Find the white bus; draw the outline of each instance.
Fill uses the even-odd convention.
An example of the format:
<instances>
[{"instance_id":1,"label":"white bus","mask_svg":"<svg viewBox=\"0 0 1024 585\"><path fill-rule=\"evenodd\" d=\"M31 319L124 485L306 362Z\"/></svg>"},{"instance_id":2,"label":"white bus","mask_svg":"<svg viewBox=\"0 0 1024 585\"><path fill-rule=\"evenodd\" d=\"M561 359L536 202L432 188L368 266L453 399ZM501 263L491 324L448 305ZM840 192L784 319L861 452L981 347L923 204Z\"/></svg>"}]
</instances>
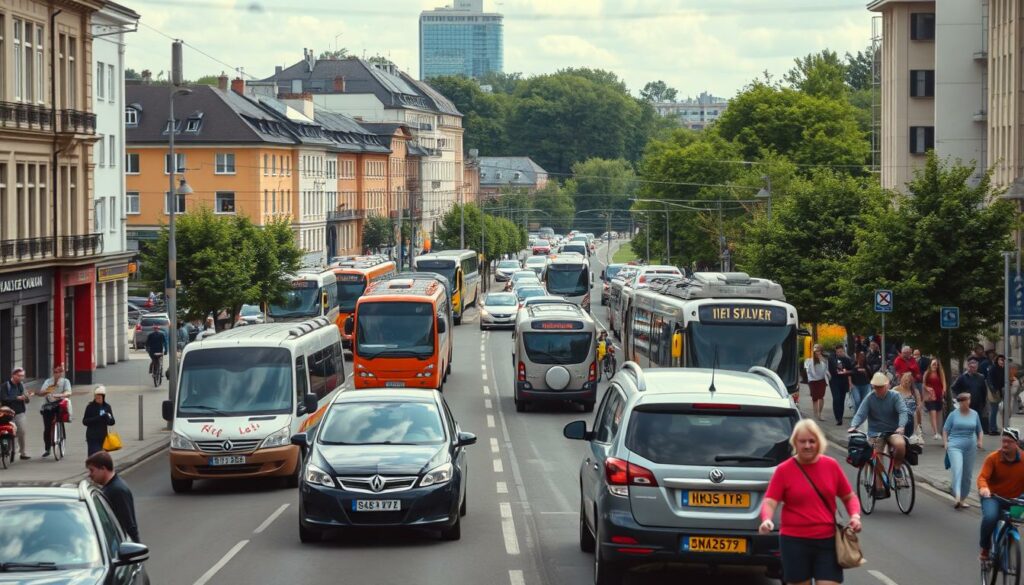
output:
<instances>
[{"instance_id":1,"label":"white bus","mask_svg":"<svg viewBox=\"0 0 1024 585\"><path fill-rule=\"evenodd\" d=\"M589 262L586 258L577 254L560 254L549 263L544 273L544 283L549 294L561 296L589 313L591 305L590 292L594 281Z\"/></svg>"},{"instance_id":2,"label":"white bus","mask_svg":"<svg viewBox=\"0 0 1024 585\"><path fill-rule=\"evenodd\" d=\"M455 325L461 324L463 314L468 307L477 303L479 298L481 279L477 252L470 250L447 250L414 257L414 267L416 271L437 273L447 278L452 287L452 307Z\"/></svg>"},{"instance_id":3,"label":"white bus","mask_svg":"<svg viewBox=\"0 0 1024 585\"><path fill-rule=\"evenodd\" d=\"M289 279L291 286L280 302L270 304L266 312L271 322L289 322L302 321L317 317L326 317L333 322L337 318L339 309L337 299L336 275L333 269L323 270L303 270Z\"/></svg>"}]
</instances>

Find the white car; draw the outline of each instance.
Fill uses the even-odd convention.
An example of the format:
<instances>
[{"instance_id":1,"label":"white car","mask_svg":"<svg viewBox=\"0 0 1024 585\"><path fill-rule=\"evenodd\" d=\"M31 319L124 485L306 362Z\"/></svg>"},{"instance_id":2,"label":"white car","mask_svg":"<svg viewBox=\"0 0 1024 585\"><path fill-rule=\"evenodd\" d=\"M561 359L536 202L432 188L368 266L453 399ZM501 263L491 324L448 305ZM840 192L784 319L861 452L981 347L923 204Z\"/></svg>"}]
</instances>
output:
<instances>
[{"instance_id":1,"label":"white car","mask_svg":"<svg viewBox=\"0 0 1024 585\"><path fill-rule=\"evenodd\" d=\"M534 272L535 272L538 278L542 278L549 261L548 257L544 256L532 256L527 258L525 264L525 268Z\"/></svg>"},{"instance_id":2,"label":"white car","mask_svg":"<svg viewBox=\"0 0 1024 585\"><path fill-rule=\"evenodd\" d=\"M265 318L262 312L258 306L245 304L240 309L238 317L238 321L247 325L256 324L261 324L265 322Z\"/></svg>"},{"instance_id":3,"label":"white car","mask_svg":"<svg viewBox=\"0 0 1024 585\"><path fill-rule=\"evenodd\" d=\"M484 296L480 303L479 310L479 326L481 331L493 327L501 327L505 326L514 327L518 309L518 300L515 294L507 292L492 292Z\"/></svg>"},{"instance_id":4,"label":"white car","mask_svg":"<svg viewBox=\"0 0 1024 585\"><path fill-rule=\"evenodd\" d=\"M495 272L495 281L499 282L508 281L514 273L522 270L523 268L521 264L516 260L502 260L498 262Z\"/></svg>"}]
</instances>

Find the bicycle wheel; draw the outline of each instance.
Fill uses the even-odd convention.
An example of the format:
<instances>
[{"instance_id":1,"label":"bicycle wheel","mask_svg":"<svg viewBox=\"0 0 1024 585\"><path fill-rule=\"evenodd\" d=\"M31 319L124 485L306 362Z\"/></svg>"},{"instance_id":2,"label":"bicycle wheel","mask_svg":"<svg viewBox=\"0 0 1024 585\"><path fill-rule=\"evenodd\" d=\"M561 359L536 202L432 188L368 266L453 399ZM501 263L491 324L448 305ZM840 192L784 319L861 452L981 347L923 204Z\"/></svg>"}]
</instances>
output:
<instances>
[{"instance_id":1,"label":"bicycle wheel","mask_svg":"<svg viewBox=\"0 0 1024 585\"><path fill-rule=\"evenodd\" d=\"M61 425L59 421L54 421L51 432L51 437L52 443L51 448L55 461L60 461L63 457L64 454L63 449L63 445L61 442Z\"/></svg>"},{"instance_id":2,"label":"bicycle wheel","mask_svg":"<svg viewBox=\"0 0 1024 585\"><path fill-rule=\"evenodd\" d=\"M66 429L65 425L62 421L57 423L57 440L54 445L55 453L59 453L62 459L66 454Z\"/></svg>"},{"instance_id":3,"label":"bicycle wheel","mask_svg":"<svg viewBox=\"0 0 1024 585\"><path fill-rule=\"evenodd\" d=\"M912 467L904 461L900 468L902 472L904 480L907 484L906 486L900 486L898 482L894 481L892 482L898 507L905 514L909 514L913 509L916 497L916 487L913 474Z\"/></svg>"},{"instance_id":4,"label":"bicycle wheel","mask_svg":"<svg viewBox=\"0 0 1024 585\"><path fill-rule=\"evenodd\" d=\"M874 482L873 463L869 462L859 468L856 480L857 490L857 495L860 502L862 511L865 515L869 515L873 512L875 505L874 491L873 486Z\"/></svg>"},{"instance_id":5,"label":"bicycle wheel","mask_svg":"<svg viewBox=\"0 0 1024 585\"><path fill-rule=\"evenodd\" d=\"M13 450L13 443L8 436L0 437L0 465L4 469L8 469L8 454L9 450Z\"/></svg>"},{"instance_id":6,"label":"bicycle wheel","mask_svg":"<svg viewBox=\"0 0 1024 585\"><path fill-rule=\"evenodd\" d=\"M1020 585L1021 579L1021 552L1020 543L1015 534L1016 530L1008 530L1005 535L1005 544L1000 554L999 570L1003 575L1002 585Z\"/></svg>"}]
</instances>

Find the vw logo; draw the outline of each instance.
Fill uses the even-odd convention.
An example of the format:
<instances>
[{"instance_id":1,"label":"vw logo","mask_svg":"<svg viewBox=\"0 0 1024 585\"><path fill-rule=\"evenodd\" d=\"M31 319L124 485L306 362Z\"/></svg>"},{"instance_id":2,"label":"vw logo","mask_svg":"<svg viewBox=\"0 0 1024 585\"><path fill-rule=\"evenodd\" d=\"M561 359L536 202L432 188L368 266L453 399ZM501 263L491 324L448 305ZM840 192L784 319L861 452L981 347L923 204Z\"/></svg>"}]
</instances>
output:
<instances>
[{"instance_id":1,"label":"vw logo","mask_svg":"<svg viewBox=\"0 0 1024 585\"><path fill-rule=\"evenodd\" d=\"M383 490L385 486L385 479L379 475L376 475L369 479L369 486L373 492L379 492Z\"/></svg>"},{"instance_id":2,"label":"vw logo","mask_svg":"<svg viewBox=\"0 0 1024 585\"><path fill-rule=\"evenodd\" d=\"M717 468L715 468L710 471L709 476L710 480L714 483L721 483L725 480L724 472Z\"/></svg>"},{"instance_id":3,"label":"vw logo","mask_svg":"<svg viewBox=\"0 0 1024 585\"><path fill-rule=\"evenodd\" d=\"M231 441L229 440L225 440L223 444L222 442L222 447L223 451L229 452L233 449L233 445Z\"/></svg>"}]
</instances>

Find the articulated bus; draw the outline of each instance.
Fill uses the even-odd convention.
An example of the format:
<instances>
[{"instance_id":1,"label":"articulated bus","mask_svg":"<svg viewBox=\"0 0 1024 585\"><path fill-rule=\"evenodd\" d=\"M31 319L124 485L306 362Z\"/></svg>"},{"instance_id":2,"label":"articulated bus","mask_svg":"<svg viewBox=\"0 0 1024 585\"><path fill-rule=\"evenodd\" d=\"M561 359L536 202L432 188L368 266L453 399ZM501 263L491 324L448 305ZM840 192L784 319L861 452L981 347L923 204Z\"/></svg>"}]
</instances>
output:
<instances>
[{"instance_id":1,"label":"articulated bus","mask_svg":"<svg viewBox=\"0 0 1024 585\"><path fill-rule=\"evenodd\" d=\"M781 286L772 281L750 277L743 273L694 273L691 277L634 291L632 306L623 320L625 359L635 361L643 367L684 367L717 368L744 372L755 366L764 367L776 373L792 394L798 388L798 336L804 333L798 326L797 310L786 302Z\"/></svg>"},{"instance_id":2,"label":"articulated bus","mask_svg":"<svg viewBox=\"0 0 1024 585\"><path fill-rule=\"evenodd\" d=\"M548 265L544 273L544 280L546 288L549 294L564 297L567 301L580 307L589 313L591 306L590 292L593 280L589 262L585 257L577 254L559 254Z\"/></svg>"},{"instance_id":3,"label":"articulated bus","mask_svg":"<svg viewBox=\"0 0 1024 585\"><path fill-rule=\"evenodd\" d=\"M452 358L452 330L448 320L451 316L447 292L441 282L419 278L398 277L371 285L357 302L354 314L347 319L344 326L344 333L351 336L355 388L394 387L431 388L441 390L449 372Z\"/></svg>"},{"instance_id":4,"label":"articulated bus","mask_svg":"<svg viewBox=\"0 0 1024 585\"><path fill-rule=\"evenodd\" d=\"M344 334L344 322L355 310L356 303L363 294L367 287L375 283L392 278L397 272L396 262L387 260L382 257L368 257L339 263L331 267L336 275L337 303L339 311L336 322L342 335L344 349L351 349L351 336Z\"/></svg>"},{"instance_id":5,"label":"articulated bus","mask_svg":"<svg viewBox=\"0 0 1024 585\"><path fill-rule=\"evenodd\" d=\"M266 312L270 322L291 322L302 321L324 316L334 323L338 313L336 279L334 271L330 269L301 270L291 278L291 288L286 292L282 301L278 303L271 303Z\"/></svg>"},{"instance_id":6,"label":"articulated bus","mask_svg":"<svg viewBox=\"0 0 1024 585\"><path fill-rule=\"evenodd\" d=\"M470 250L448 250L419 256L414 259L414 266L417 271L426 272L432 272L445 276L454 288L452 295L452 307L455 325L461 324L463 314L468 306L476 304L479 298L481 279L477 252Z\"/></svg>"}]
</instances>

